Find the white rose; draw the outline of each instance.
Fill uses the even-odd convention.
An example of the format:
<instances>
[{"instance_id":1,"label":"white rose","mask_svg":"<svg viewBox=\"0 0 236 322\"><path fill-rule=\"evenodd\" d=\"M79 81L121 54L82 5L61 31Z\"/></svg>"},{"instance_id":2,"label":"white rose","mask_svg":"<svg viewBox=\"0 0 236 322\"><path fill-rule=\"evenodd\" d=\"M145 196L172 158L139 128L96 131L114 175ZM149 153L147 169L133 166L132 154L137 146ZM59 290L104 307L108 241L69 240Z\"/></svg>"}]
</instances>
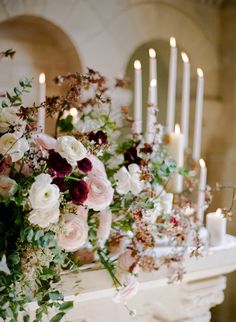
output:
<instances>
[{"instance_id":1,"label":"white rose","mask_svg":"<svg viewBox=\"0 0 236 322\"><path fill-rule=\"evenodd\" d=\"M119 194L125 194L129 192L129 191L133 193L135 195L139 194L143 189L144 187L144 181L140 181L140 175L141 171L139 166L138 165L133 163L128 166L128 170L123 166L114 176L115 180L117 180L117 185L116 189Z\"/></svg>"},{"instance_id":2,"label":"white rose","mask_svg":"<svg viewBox=\"0 0 236 322\"><path fill-rule=\"evenodd\" d=\"M58 152L62 157L66 159L68 163L74 166L76 165L77 161L82 160L86 155L87 151L83 144L77 140L72 136L62 136L57 139L56 146L56 152Z\"/></svg>"},{"instance_id":3,"label":"white rose","mask_svg":"<svg viewBox=\"0 0 236 322\"><path fill-rule=\"evenodd\" d=\"M25 137L24 138L21 132L15 132L13 133L7 133L0 137L0 154L5 155L5 154L11 156L12 162L15 162L19 160L23 157L25 152L29 150L29 145Z\"/></svg>"},{"instance_id":4,"label":"white rose","mask_svg":"<svg viewBox=\"0 0 236 322\"><path fill-rule=\"evenodd\" d=\"M47 209L33 209L30 213L29 218L28 218L30 223L34 225L38 225L39 227L44 228L48 227L50 224L58 222L60 214L59 207L59 205L57 205L53 208Z\"/></svg>"},{"instance_id":5,"label":"white rose","mask_svg":"<svg viewBox=\"0 0 236 322\"><path fill-rule=\"evenodd\" d=\"M26 122L20 119L17 115L18 112L19 114L19 107L6 107L0 109L0 133L4 133L7 132L10 125L18 125L22 127L24 127L26 123Z\"/></svg>"},{"instance_id":6,"label":"white rose","mask_svg":"<svg viewBox=\"0 0 236 322\"><path fill-rule=\"evenodd\" d=\"M32 185L29 192L29 197L30 203L33 209L51 209L55 207L58 203L59 198L60 194L59 189L55 184L51 184L52 180L51 176L47 174L40 174L35 178L35 182Z\"/></svg>"},{"instance_id":7,"label":"white rose","mask_svg":"<svg viewBox=\"0 0 236 322\"><path fill-rule=\"evenodd\" d=\"M16 181L12 179L5 175L0 175L0 195L5 198L8 197L13 196L17 190L17 185Z\"/></svg>"}]
</instances>

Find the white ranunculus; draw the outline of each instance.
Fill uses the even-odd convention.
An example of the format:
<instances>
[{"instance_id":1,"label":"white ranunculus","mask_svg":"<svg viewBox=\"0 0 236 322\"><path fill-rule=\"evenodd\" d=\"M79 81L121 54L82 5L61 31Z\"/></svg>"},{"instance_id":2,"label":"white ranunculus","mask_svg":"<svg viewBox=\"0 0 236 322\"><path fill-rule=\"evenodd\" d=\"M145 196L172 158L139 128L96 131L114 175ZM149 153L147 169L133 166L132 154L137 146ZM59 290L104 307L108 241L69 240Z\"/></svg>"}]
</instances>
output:
<instances>
[{"instance_id":1,"label":"white ranunculus","mask_svg":"<svg viewBox=\"0 0 236 322\"><path fill-rule=\"evenodd\" d=\"M0 139L0 154L5 155L9 155L11 158L13 163L19 160L23 157L25 152L29 150L29 145L26 139L21 132L16 132L12 133L7 133L1 136Z\"/></svg>"},{"instance_id":2,"label":"white ranunculus","mask_svg":"<svg viewBox=\"0 0 236 322\"><path fill-rule=\"evenodd\" d=\"M56 152L58 152L61 156L67 160L67 162L73 166L75 166L77 162L81 160L86 157L87 151L83 144L72 136L62 136L57 139L56 146Z\"/></svg>"},{"instance_id":3,"label":"white ranunculus","mask_svg":"<svg viewBox=\"0 0 236 322\"><path fill-rule=\"evenodd\" d=\"M17 190L17 185L16 181L12 179L5 175L0 175L0 195L5 198L9 197L14 195Z\"/></svg>"},{"instance_id":4,"label":"white ranunculus","mask_svg":"<svg viewBox=\"0 0 236 322\"><path fill-rule=\"evenodd\" d=\"M19 125L21 128L25 126L26 122L20 119L17 115L18 112L19 114L19 107L7 107L3 108L0 108L0 133L4 133L8 131L9 126L13 125Z\"/></svg>"},{"instance_id":5,"label":"white ranunculus","mask_svg":"<svg viewBox=\"0 0 236 322\"><path fill-rule=\"evenodd\" d=\"M33 209L30 213L29 218L28 218L30 223L34 225L37 225L42 228L46 228L47 227L51 224L58 222L60 214L59 207L58 203L55 207L48 209Z\"/></svg>"},{"instance_id":6,"label":"white ranunculus","mask_svg":"<svg viewBox=\"0 0 236 322\"><path fill-rule=\"evenodd\" d=\"M117 180L117 185L116 189L119 194L125 194L129 192L129 191L133 193L135 195L139 194L143 189L144 187L144 181L140 180L140 175L141 171L139 166L138 165L133 163L128 166L128 170L123 166L114 176L115 180Z\"/></svg>"},{"instance_id":7,"label":"white ranunculus","mask_svg":"<svg viewBox=\"0 0 236 322\"><path fill-rule=\"evenodd\" d=\"M35 209L51 209L55 207L58 203L59 198L60 194L58 186L54 184L51 184L52 180L51 176L47 174L42 173L35 178L35 182L32 185L29 192L29 200L32 208Z\"/></svg>"}]
</instances>

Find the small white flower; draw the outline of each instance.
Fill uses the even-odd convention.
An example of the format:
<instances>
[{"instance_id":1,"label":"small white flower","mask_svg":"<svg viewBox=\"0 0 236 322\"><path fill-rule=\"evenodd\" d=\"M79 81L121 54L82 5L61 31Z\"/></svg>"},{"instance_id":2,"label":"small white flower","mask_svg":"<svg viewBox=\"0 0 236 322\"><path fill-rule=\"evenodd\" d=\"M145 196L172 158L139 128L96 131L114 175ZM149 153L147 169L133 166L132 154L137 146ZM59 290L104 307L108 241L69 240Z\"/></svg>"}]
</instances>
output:
<instances>
[{"instance_id":1,"label":"small white flower","mask_svg":"<svg viewBox=\"0 0 236 322\"><path fill-rule=\"evenodd\" d=\"M139 166L138 165L133 163L128 166L128 170L123 166L114 176L115 180L117 180L117 185L116 189L119 194L125 194L129 192L129 191L133 193L135 195L139 194L143 189L144 187L144 181L140 181L140 175L141 171Z\"/></svg>"},{"instance_id":2,"label":"small white flower","mask_svg":"<svg viewBox=\"0 0 236 322\"><path fill-rule=\"evenodd\" d=\"M12 162L15 162L19 160L23 157L25 152L29 150L29 145L26 139L21 132L16 132L12 133L7 133L0 137L0 154L5 155L5 154L11 156Z\"/></svg>"},{"instance_id":3,"label":"small white flower","mask_svg":"<svg viewBox=\"0 0 236 322\"><path fill-rule=\"evenodd\" d=\"M83 144L72 136L62 136L57 139L56 146L56 152L58 152L62 157L66 159L68 163L74 166L76 165L77 161L81 160L86 157L87 151Z\"/></svg>"},{"instance_id":4,"label":"small white flower","mask_svg":"<svg viewBox=\"0 0 236 322\"><path fill-rule=\"evenodd\" d=\"M34 225L37 225L42 228L46 228L47 227L51 224L58 222L60 214L59 207L59 205L57 205L53 208L47 209L33 209L30 213L29 218L28 218L30 223Z\"/></svg>"},{"instance_id":5,"label":"small white flower","mask_svg":"<svg viewBox=\"0 0 236 322\"><path fill-rule=\"evenodd\" d=\"M5 175L0 175L0 195L5 198L13 196L17 190L17 185L16 181L12 179Z\"/></svg>"},{"instance_id":6,"label":"small white flower","mask_svg":"<svg viewBox=\"0 0 236 322\"><path fill-rule=\"evenodd\" d=\"M0 271L4 272L5 274L10 275L11 273L7 265L5 253L2 257L1 261L0 262Z\"/></svg>"},{"instance_id":7,"label":"small white flower","mask_svg":"<svg viewBox=\"0 0 236 322\"><path fill-rule=\"evenodd\" d=\"M52 180L51 176L47 174L42 173L35 178L35 182L32 185L29 192L29 200L32 208L35 209L45 209L49 210L55 207L58 203L59 198L60 194L58 186L54 184L51 184Z\"/></svg>"}]
</instances>

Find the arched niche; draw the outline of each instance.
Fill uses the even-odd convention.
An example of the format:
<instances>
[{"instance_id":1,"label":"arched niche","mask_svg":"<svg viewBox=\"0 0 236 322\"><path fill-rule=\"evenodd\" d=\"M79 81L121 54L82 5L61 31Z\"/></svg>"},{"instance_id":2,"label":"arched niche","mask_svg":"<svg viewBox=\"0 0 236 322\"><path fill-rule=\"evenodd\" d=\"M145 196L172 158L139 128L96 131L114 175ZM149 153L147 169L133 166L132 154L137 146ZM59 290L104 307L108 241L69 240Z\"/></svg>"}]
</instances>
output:
<instances>
[{"instance_id":1,"label":"arched niche","mask_svg":"<svg viewBox=\"0 0 236 322\"><path fill-rule=\"evenodd\" d=\"M142 76L143 98L143 110L144 130L145 126L148 94L149 78L149 48L154 48L156 52L157 56L158 97L158 122L164 125L166 124L166 114L167 98L168 86L169 66L170 46L169 44L169 40L156 39L142 44L135 50L129 59L126 69L126 73L131 80L131 83L134 84L134 71L133 64L136 59L140 59L142 66ZM185 48L178 48L177 82L176 99L176 108L175 123L181 123L182 86L183 66L181 55L182 50L186 52ZM195 106L196 86L197 82L196 69L198 67L191 64L191 97L190 116L190 120L194 119ZM190 122L190 133L192 134L193 129L191 127L192 122ZM133 102L130 108L133 114ZM191 55L188 54L190 61L191 63Z\"/></svg>"},{"instance_id":2,"label":"arched niche","mask_svg":"<svg viewBox=\"0 0 236 322\"><path fill-rule=\"evenodd\" d=\"M81 71L81 65L79 56L70 39L63 30L45 19L34 16L21 15L7 20L1 23L0 26L1 50L12 48L17 51L13 60L3 59L0 64L0 88L1 92L12 88L17 85L17 81L26 77L33 80L33 87L30 93L25 95L24 103L29 106L34 102L38 103L39 95L38 75L42 72L46 73L47 87L47 96L61 94L63 89L55 85L53 78L60 74L64 74L70 71ZM46 131L52 134L54 130L53 121L47 120Z\"/></svg>"}]
</instances>

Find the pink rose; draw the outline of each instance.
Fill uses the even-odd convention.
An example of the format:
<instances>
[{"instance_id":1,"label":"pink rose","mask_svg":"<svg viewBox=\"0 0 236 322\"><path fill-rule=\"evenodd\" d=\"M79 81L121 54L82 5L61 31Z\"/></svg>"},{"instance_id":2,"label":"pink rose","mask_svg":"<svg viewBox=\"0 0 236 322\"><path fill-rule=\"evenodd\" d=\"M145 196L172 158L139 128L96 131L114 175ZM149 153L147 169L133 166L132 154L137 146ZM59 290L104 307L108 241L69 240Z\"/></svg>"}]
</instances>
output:
<instances>
[{"instance_id":1,"label":"pink rose","mask_svg":"<svg viewBox=\"0 0 236 322\"><path fill-rule=\"evenodd\" d=\"M51 150L51 149L55 150L56 146L56 139L46 134L42 133L37 133L34 137L35 143L36 141L37 146L46 150Z\"/></svg>"},{"instance_id":2,"label":"pink rose","mask_svg":"<svg viewBox=\"0 0 236 322\"><path fill-rule=\"evenodd\" d=\"M96 156L92 155L91 154L88 158L92 163L92 170L87 174L90 176L101 176L107 178L106 170L105 169L104 165Z\"/></svg>"},{"instance_id":3,"label":"pink rose","mask_svg":"<svg viewBox=\"0 0 236 322\"><path fill-rule=\"evenodd\" d=\"M97 238L106 241L109 237L111 228L112 218L112 214L110 210L111 209L105 209L99 213L99 224L97 232Z\"/></svg>"},{"instance_id":4,"label":"pink rose","mask_svg":"<svg viewBox=\"0 0 236 322\"><path fill-rule=\"evenodd\" d=\"M88 196L84 204L88 206L90 208L96 211L100 211L103 210L110 205L113 199L113 189L109 180L104 177L90 176L88 176L85 180L89 188L89 191Z\"/></svg>"},{"instance_id":5,"label":"pink rose","mask_svg":"<svg viewBox=\"0 0 236 322\"><path fill-rule=\"evenodd\" d=\"M128 250L123 253L123 254L119 256L118 261L118 266L121 270L126 271L130 271L130 270L135 264L135 259L132 255L132 252L129 248Z\"/></svg>"},{"instance_id":6,"label":"pink rose","mask_svg":"<svg viewBox=\"0 0 236 322\"><path fill-rule=\"evenodd\" d=\"M77 250L83 246L86 243L88 235L88 226L84 219L79 217L78 215L72 214L65 214L64 217L64 223L65 233L61 234L59 234L57 238L58 240L58 245L64 250L69 252L73 252Z\"/></svg>"},{"instance_id":7,"label":"pink rose","mask_svg":"<svg viewBox=\"0 0 236 322\"><path fill-rule=\"evenodd\" d=\"M86 222L87 222L88 214L88 210L82 206L78 206L77 209L77 214L80 218Z\"/></svg>"}]
</instances>

